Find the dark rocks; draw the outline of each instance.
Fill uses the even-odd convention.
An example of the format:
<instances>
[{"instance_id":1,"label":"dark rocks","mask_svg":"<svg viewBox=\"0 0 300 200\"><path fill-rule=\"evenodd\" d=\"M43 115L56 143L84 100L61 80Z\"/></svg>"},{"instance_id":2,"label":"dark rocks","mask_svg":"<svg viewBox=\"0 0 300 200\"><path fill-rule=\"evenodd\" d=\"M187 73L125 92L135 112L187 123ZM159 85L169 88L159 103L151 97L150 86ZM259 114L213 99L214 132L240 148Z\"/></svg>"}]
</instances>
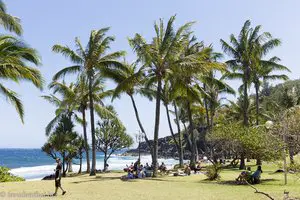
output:
<instances>
[{"instance_id":1,"label":"dark rocks","mask_svg":"<svg viewBox=\"0 0 300 200\"><path fill-rule=\"evenodd\" d=\"M46 176L43 178L41 179L44 180L54 180L55 178L55 174L50 174L52 175Z\"/></svg>"}]
</instances>

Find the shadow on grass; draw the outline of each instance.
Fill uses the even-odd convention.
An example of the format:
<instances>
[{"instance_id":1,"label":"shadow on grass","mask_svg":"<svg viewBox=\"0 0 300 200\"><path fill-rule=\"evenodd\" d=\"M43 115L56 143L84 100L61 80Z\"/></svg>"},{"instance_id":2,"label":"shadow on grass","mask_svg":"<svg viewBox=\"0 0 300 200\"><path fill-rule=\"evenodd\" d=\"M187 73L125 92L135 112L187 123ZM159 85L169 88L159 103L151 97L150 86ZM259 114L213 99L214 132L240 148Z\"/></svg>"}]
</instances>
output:
<instances>
[{"instance_id":1,"label":"shadow on grass","mask_svg":"<svg viewBox=\"0 0 300 200\"><path fill-rule=\"evenodd\" d=\"M89 182L102 181L116 180L119 179L120 181L120 177L104 177L98 176L93 179L91 179L79 181L70 182L76 184L77 184Z\"/></svg>"},{"instance_id":2,"label":"shadow on grass","mask_svg":"<svg viewBox=\"0 0 300 200\"><path fill-rule=\"evenodd\" d=\"M200 183L209 184L213 184L228 185L234 186L247 185L247 183L243 182L238 182L234 180L218 181L211 181L206 179L204 180L199 181ZM260 183L261 184L272 182L278 182L278 180L276 179L270 178L272 179L262 179Z\"/></svg>"},{"instance_id":3,"label":"shadow on grass","mask_svg":"<svg viewBox=\"0 0 300 200\"><path fill-rule=\"evenodd\" d=\"M247 183L243 182L238 182L234 180L230 180L226 181L221 181L217 182L218 184L227 185L247 185ZM275 182L279 180L276 179L262 179L261 182L261 184L271 182Z\"/></svg>"}]
</instances>

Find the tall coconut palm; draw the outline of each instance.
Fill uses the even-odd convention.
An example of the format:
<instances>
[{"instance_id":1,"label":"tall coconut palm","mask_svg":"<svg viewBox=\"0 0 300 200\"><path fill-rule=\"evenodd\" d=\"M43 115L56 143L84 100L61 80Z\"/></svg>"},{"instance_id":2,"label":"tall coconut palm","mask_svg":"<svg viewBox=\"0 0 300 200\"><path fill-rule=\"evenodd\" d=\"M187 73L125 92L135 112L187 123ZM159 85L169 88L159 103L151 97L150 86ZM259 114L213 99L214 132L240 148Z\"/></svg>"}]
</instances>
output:
<instances>
[{"instance_id":1,"label":"tall coconut palm","mask_svg":"<svg viewBox=\"0 0 300 200\"><path fill-rule=\"evenodd\" d=\"M232 71L232 72L228 74L228 78L233 79L242 79L243 95L242 94L243 100L243 122L244 126L249 127L249 115L248 110L249 104L248 89L251 83L252 64L255 60L257 49L256 47L260 40L264 39L266 37L266 33L259 35L260 26L255 27L254 29L250 27L251 23L248 19L244 24L237 38L232 34L230 36L230 41L231 45L223 40L221 38L221 44L223 49L225 53L232 57L232 59L226 62L228 66ZM240 169L245 169L244 153L242 152L241 157Z\"/></svg>"},{"instance_id":2,"label":"tall coconut palm","mask_svg":"<svg viewBox=\"0 0 300 200\"><path fill-rule=\"evenodd\" d=\"M244 102L243 110L244 108L243 115L243 122L245 126L249 126L249 117L247 112L249 104L248 89L250 81L251 73L251 60L254 56L255 50L254 46L255 46L254 40L257 39L257 31L253 31L250 27L251 23L248 19L244 24L237 38L232 34L230 36L230 41L231 45L221 39L221 44L223 49L225 53L232 57L232 60L228 60L226 63L233 73L229 73L227 77L233 79L242 79L243 85L243 99L244 97L243 104Z\"/></svg>"},{"instance_id":3,"label":"tall coconut palm","mask_svg":"<svg viewBox=\"0 0 300 200\"><path fill-rule=\"evenodd\" d=\"M114 37L110 36L105 36L109 28L104 28L99 30L93 30L90 35L88 44L84 50L83 46L78 38L75 39L75 43L76 47L75 51L67 46L58 45L54 45L52 49L55 53L60 53L70 59L75 65L65 68L55 74L52 80L56 80L63 77L67 74L74 74L74 73L86 75L88 82L89 102L91 125L92 151L92 167L90 175L96 175L96 158L95 135L95 130L94 107L94 101L92 93L92 89L96 74L101 72L103 68L121 65L121 63L117 60L120 56L124 55L124 52L120 51L115 52L107 54L107 52L110 47L110 43L114 41Z\"/></svg>"},{"instance_id":4,"label":"tall coconut palm","mask_svg":"<svg viewBox=\"0 0 300 200\"><path fill-rule=\"evenodd\" d=\"M162 19L157 23L155 23L154 27L156 35L152 39L151 43L147 43L145 39L139 34L136 34L135 37L129 40L133 50L137 53L138 59L142 62L144 67L148 73L147 76L152 83L157 85L156 94L155 124L154 129L154 137L153 154L153 158L152 163L154 167L154 171L153 176L157 176L157 172L158 144L159 128L160 120L160 109L161 99L162 83L165 77L170 71L172 64L180 58L181 49L192 23L187 23L179 28L175 32L174 26L175 16L173 16L169 19L166 28Z\"/></svg>"},{"instance_id":5,"label":"tall coconut palm","mask_svg":"<svg viewBox=\"0 0 300 200\"><path fill-rule=\"evenodd\" d=\"M7 13L7 11L5 3L1 0L0 1L0 25L4 27L4 29L9 31L12 32L16 33L17 35L21 35L23 31L22 32L22 27L20 23L20 19L16 17L12 16L11 15Z\"/></svg>"},{"instance_id":6,"label":"tall coconut palm","mask_svg":"<svg viewBox=\"0 0 300 200\"><path fill-rule=\"evenodd\" d=\"M197 42L196 37L192 37L187 40L182 53L180 60L176 63L177 67L174 69L173 82L173 87L175 91L175 96L181 96L181 98L185 98L185 104L187 112L189 123L189 133L191 137L192 143L191 164L195 164L197 155L196 154L197 149L195 136L194 131L195 128L192 115L192 108L194 103L201 103L202 94L200 93L205 93L202 87L198 86L203 83L199 79L199 75L207 73L214 69L222 69L225 67L221 64L210 60L210 59L213 52L211 47L205 47L203 42Z\"/></svg>"},{"instance_id":7,"label":"tall coconut palm","mask_svg":"<svg viewBox=\"0 0 300 200\"><path fill-rule=\"evenodd\" d=\"M5 87L3 83L4 81L9 80L18 83L23 80L32 83L36 88L42 89L43 85L43 79L41 74L39 70L35 68L29 66L29 64L37 65L40 64L40 59L37 53L37 51L29 47L24 43L18 39L12 36L0 36L0 55L1 59L0 64L0 93L10 101L14 106L21 119L22 122L24 122L24 111L22 102L19 98L17 93Z\"/></svg>"},{"instance_id":8,"label":"tall coconut palm","mask_svg":"<svg viewBox=\"0 0 300 200\"><path fill-rule=\"evenodd\" d=\"M289 76L282 74L275 74L272 72L277 71L286 71L290 72L290 71L287 67L282 65L278 63L280 60L279 58L275 56L267 60L263 59L267 54L271 50L281 44L281 40L274 38L273 39L271 34L267 32L265 32L257 42L256 47L256 56L253 61L251 66L252 70L251 77L252 75L252 81L254 85L255 90L256 102L256 125L259 125L259 92L261 85L263 81L276 80L287 80ZM257 26L256 29L260 30L260 26Z\"/></svg>"},{"instance_id":9,"label":"tall coconut palm","mask_svg":"<svg viewBox=\"0 0 300 200\"><path fill-rule=\"evenodd\" d=\"M137 122L141 131L144 135L146 142L148 145L150 150L151 156L153 156L152 149L153 151L152 144L149 140L143 125L141 121L136 103L134 97L135 94L139 94L146 97L151 100L153 95L148 92L152 92L143 88L142 89L143 83L143 72L142 70L138 70L138 63L134 62L130 64L125 61L124 60L123 65L124 66L120 66L117 68L105 68L103 71L103 75L108 78L114 81L117 85L115 89L114 88L114 93L112 98L112 102L116 97L119 97L123 93L127 94L130 98L133 106Z\"/></svg>"}]
</instances>

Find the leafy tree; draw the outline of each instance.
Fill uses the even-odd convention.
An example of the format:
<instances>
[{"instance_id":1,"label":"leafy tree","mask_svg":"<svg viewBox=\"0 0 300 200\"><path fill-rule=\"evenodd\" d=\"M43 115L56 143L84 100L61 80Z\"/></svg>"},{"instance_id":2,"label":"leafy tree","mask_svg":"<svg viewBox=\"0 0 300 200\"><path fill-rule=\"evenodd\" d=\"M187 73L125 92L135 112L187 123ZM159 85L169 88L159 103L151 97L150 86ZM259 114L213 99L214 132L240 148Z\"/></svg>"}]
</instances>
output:
<instances>
[{"instance_id":1,"label":"leafy tree","mask_svg":"<svg viewBox=\"0 0 300 200\"><path fill-rule=\"evenodd\" d=\"M99 150L104 153L104 166L103 170L106 171L107 169L107 162L111 155L115 152L122 149L129 147L133 144L133 140L131 136L126 133L126 129L120 121L110 117L111 116L103 115L101 117L101 121L98 122L99 127L96 129L96 133L97 141L96 139L97 150ZM111 106L107 108L113 112L115 112Z\"/></svg>"},{"instance_id":2,"label":"leafy tree","mask_svg":"<svg viewBox=\"0 0 300 200\"><path fill-rule=\"evenodd\" d=\"M55 81L48 86L52 89L54 94L58 93L62 98L61 100L53 95L47 96L42 96L51 103L52 101L57 107L56 116L49 124L46 129L47 133L49 133L54 124L60 119L60 117L66 113L69 113L83 128L83 134L85 142L85 147L87 166L87 172L90 173L89 144L88 146L87 132L86 127L87 127L85 111L88 109L89 105L88 90L88 86L86 78L82 75L75 84L71 83L68 87L64 82L62 83ZM101 105L104 105L103 98L112 94L112 91L104 91L104 85L100 78L94 81L92 93L94 100L94 102ZM81 118L77 115L76 111L80 113L82 116ZM94 106L99 107L99 105Z\"/></svg>"},{"instance_id":3,"label":"leafy tree","mask_svg":"<svg viewBox=\"0 0 300 200\"><path fill-rule=\"evenodd\" d=\"M291 164L294 164L294 155L297 155L300 151L300 142L299 144L300 138L300 107L298 106L294 106L284 111L279 118L275 126L272 130L275 133L286 143L286 147L289 153L290 160Z\"/></svg>"},{"instance_id":4,"label":"leafy tree","mask_svg":"<svg viewBox=\"0 0 300 200\"><path fill-rule=\"evenodd\" d=\"M70 166L70 164L73 158L75 158L78 154L78 146L76 146L76 141L78 137L77 133L73 131L74 125L69 116L65 115L60 119L60 120L58 124L55 129L50 135L47 142L43 145L42 150L43 151L48 155L54 159L58 158L58 154L62 159L63 167L63 176L65 176Z\"/></svg>"},{"instance_id":5,"label":"leafy tree","mask_svg":"<svg viewBox=\"0 0 300 200\"><path fill-rule=\"evenodd\" d=\"M70 59L75 65L65 68L56 73L53 78L54 81L68 74L78 73L87 77L88 84L89 102L91 125L92 151L92 167L90 175L96 175L96 152L95 127L94 110L93 85L96 78L101 78L100 74L103 68L110 67L116 67L122 64L116 60L125 53L120 51L107 54L107 51L110 47L110 43L114 41L114 37L106 36L106 34L109 28L104 28L99 30L93 30L90 35L88 43L85 49L83 47L79 39L76 37L75 42L76 47L75 51L67 46L58 45L54 45L52 49L55 53L60 53Z\"/></svg>"},{"instance_id":6,"label":"leafy tree","mask_svg":"<svg viewBox=\"0 0 300 200\"><path fill-rule=\"evenodd\" d=\"M260 158L267 161L271 161L280 158L281 154L282 140L271 132L267 131L265 127L245 127L241 124L237 123L227 123L225 124L219 124L215 128L212 134L208 134L208 140L211 144L211 148L215 149L213 156L208 155L215 163L218 158L223 158L225 155L233 157L236 155L240 155L243 151L248 158Z\"/></svg>"}]
</instances>

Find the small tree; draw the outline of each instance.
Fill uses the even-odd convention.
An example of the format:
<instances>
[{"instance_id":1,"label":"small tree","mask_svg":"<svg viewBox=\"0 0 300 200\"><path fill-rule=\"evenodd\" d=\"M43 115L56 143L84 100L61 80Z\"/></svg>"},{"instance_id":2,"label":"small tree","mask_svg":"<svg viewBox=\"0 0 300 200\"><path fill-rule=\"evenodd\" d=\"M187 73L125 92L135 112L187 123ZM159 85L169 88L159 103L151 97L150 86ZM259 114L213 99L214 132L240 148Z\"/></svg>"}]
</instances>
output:
<instances>
[{"instance_id":1,"label":"small tree","mask_svg":"<svg viewBox=\"0 0 300 200\"><path fill-rule=\"evenodd\" d=\"M70 118L68 116L64 115L53 132L50 135L47 142L43 145L42 150L43 151L48 155L54 159L58 157L62 157L63 169L63 176L65 176L70 166L70 164L74 158L78 156L78 150L79 146L77 141L79 137L77 133L73 131L74 125ZM64 166L67 165L66 167Z\"/></svg>"},{"instance_id":2,"label":"small tree","mask_svg":"<svg viewBox=\"0 0 300 200\"><path fill-rule=\"evenodd\" d=\"M103 170L106 171L107 167L107 162L111 155L116 151L129 147L133 144L133 138L129 135L126 132L126 130L122 123L117 119L106 115L101 117L102 120L98 122L98 126L99 126L96 130L96 144L97 150L98 150L104 153L104 166ZM113 110L112 106L108 107L112 112Z\"/></svg>"}]
</instances>

